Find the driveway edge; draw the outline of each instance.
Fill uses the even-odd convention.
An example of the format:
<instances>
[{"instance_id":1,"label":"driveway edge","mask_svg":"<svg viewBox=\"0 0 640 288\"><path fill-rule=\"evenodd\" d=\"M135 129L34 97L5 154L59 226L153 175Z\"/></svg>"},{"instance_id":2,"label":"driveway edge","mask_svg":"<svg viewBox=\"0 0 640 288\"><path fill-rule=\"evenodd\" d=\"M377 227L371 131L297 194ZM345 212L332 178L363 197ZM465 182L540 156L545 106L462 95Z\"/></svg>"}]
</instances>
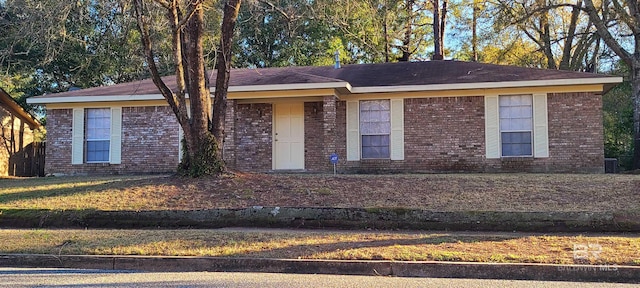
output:
<instances>
[{"instance_id":1,"label":"driveway edge","mask_svg":"<svg viewBox=\"0 0 640 288\"><path fill-rule=\"evenodd\" d=\"M440 262L436 261L384 261L285 259L247 258L192 257L142 256L127 256L111 255L107 256L75 255L9 254L0 255L0 266L11 267L63 268L121 270L132 270L150 272L195 272L199 271L220 272L256 272L279 273L366 275L409 277L500 279L525 280L636 283L640 283L640 267L612 265L568 265L546 264L511 263Z\"/></svg>"}]
</instances>

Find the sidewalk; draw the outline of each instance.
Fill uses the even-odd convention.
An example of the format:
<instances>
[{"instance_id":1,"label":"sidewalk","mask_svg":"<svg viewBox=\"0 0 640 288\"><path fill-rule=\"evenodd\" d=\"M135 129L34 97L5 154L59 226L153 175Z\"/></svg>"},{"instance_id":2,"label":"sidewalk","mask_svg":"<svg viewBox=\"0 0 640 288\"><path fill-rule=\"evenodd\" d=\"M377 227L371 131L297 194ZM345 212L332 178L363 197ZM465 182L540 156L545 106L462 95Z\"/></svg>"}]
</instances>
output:
<instances>
[{"instance_id":1,"label":"sidewalk","mask_svg":"<svg viewBox=\"0 0 640 288\"><path fill-rule=\"evenodd\" d=\"M5 267L69 268L82 269L130 270L154 272L195 272L199 271L220 272L259 272L282 273L360 275L381 276L412 277L455 278L496 279L554 281L606 282L629 283L640 283L640 267L630 266L586 265L520 264L419 261L355 261L245 258L187 257L116 256L55 255L12 254L8 255L0 255L0 266Z\"/></svg>"}]
</instances>

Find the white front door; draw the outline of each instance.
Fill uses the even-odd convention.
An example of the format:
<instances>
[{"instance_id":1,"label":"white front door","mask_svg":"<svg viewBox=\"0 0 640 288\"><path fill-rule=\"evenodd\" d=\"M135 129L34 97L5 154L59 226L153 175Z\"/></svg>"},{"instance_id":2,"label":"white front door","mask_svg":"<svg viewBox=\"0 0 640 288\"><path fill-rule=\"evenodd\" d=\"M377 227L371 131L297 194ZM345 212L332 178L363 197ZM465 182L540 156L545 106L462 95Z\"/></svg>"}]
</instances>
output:
<instances>
[{"instance_id":1,"label":"white front door","mask_svg":"<svg viewBox=\"0 0 640 288\"><path fill-rule=\"evenodd\" d=\"M304 169L304 104L300 102L298 103L278 103L274 104L274 108L273 165L274 170L282 169L287 170L300 169Z\"/></svg>"}]
</instances>

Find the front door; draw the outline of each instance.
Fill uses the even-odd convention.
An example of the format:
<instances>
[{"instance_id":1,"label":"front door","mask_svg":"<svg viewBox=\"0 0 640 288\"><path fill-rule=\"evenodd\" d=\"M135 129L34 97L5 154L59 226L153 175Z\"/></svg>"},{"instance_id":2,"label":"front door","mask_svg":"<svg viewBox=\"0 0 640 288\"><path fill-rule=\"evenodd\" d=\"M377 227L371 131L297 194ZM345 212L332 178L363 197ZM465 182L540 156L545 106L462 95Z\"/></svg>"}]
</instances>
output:
<instances>
[{"instance_id":1,"label":"front door","mask_svg":"<svg viewBox=\"0 0 640 288\"><path fill-rule=\"evenodd\" d=\"M297 103L278 103L274 104L274 131L273 142L273 168L276 170L293 170L304 169L304 104L301 102Z\"/></svg>"}]
</instances>

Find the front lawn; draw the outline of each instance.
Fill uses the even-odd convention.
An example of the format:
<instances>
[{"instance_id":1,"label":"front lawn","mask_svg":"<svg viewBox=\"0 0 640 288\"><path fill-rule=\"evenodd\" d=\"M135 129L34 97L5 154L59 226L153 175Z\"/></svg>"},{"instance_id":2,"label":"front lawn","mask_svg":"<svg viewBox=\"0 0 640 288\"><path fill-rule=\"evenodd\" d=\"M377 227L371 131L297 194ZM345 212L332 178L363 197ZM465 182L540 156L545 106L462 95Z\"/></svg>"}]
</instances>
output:
<instances>
[{"instance_id":1,"label":"front lawn","mask_svg":"<svg viewBox=\"0 0 640 288\"><path fill-rule=\"evenodd\" d=\"M338 175L300 174L238 174L233 176L194 179L174 176L139 176L10 178L0 179L0 209L48 209L147 210L184 210L218 208L244 208L253 206L360 207L389 207L416 208L440 211L590 211L595 212L618 211L640 212L640 175L542 174L413 174L391 175Z\"/></svg>"}]
</instances>

